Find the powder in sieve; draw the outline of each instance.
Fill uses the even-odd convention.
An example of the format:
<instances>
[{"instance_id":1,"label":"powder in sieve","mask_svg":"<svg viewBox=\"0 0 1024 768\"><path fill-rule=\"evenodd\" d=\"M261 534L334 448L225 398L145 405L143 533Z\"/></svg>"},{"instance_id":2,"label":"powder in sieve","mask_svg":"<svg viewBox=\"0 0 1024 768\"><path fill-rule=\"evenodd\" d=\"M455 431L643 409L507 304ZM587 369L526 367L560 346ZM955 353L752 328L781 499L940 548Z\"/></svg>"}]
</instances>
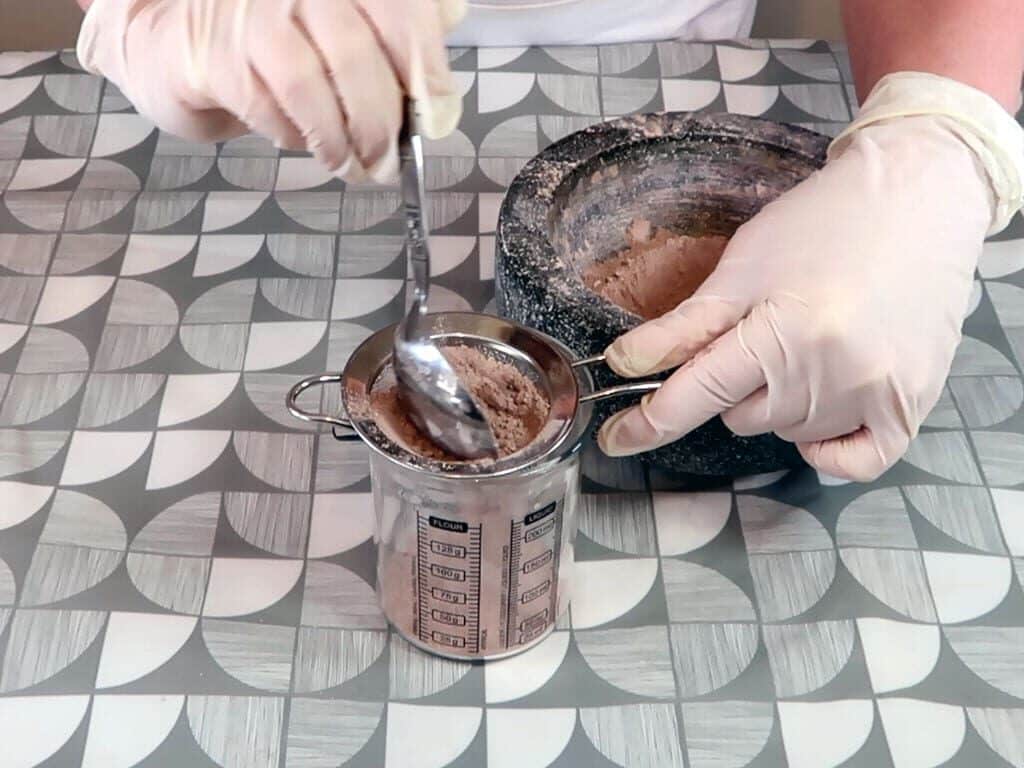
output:
<instances>
[{"instance_id":1,"label":"powder in sieve","mask_svg":"<svg viewBox=\"0 0 1024 768\"><path fill-rule=\"evenodd\" d=\"M478 348L466 346L449 346L442 349L444 354L486 418L497 441L499 457L507 456L524 448L535 438L547 419L550 407L549 400L533 380L513 364L491 357ZM392 374L387 380L381 377L380 386L375 386L371 396L371 407L376 421L397 442L411 452L423 457L444 461L460 461L421 432L410 418Z\"/></svg>"},{"instance_id":2,"label":"powder in sieve","mask_svg":"<svg viewBox=\"0 0 1024 768\"><path fill-rule=\"evenodd\" d=\"M695 292L717 265L728 241L722 236L695 237L677 234L655 226L643 219L634 219L627 231L627 247L611 257L588 265L583 272L583 281L591 290L613 303L647 320L658 317L670 311Z\"/></svg>"}]
</instances>

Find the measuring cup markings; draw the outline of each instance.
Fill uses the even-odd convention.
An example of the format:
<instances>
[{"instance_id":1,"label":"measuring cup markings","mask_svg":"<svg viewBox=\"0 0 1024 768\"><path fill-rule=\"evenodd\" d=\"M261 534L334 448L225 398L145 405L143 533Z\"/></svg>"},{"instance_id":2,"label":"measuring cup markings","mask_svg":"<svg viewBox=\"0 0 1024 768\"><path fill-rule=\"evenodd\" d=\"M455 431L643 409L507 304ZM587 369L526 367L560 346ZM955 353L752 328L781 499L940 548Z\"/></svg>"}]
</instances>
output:
<instances>
[{"instance_id":1,"label":"measuring cup markings","mask_svg":"<svg viewBox=\"0 0 1024 768\"><path fill-rule=\"evenodd\" d=\"M488 641L486 629L481 631L481 574L482 542L486 523L471 523L441 517L429 510L419 509L417 513L417 635L422 642L433 642L472 653L486 650ZM562 516L561 503L556 501L518 519L493 522L493 526L507 525L508 541L502 549L501 584L499 593L488 592L488 599L501 598L498 644L503 649L530 642L548 627L557 609L557 589L554 577L558 570Z\"/></svg>"},{"instance_id":2,"label":"measuring cup markings","mask_svg":"<svg viewBox=\"0 0 1024 768\"><path fill-rule=\"evenodd\" d=\"M473 653L479 652L479 602L482 523L473 524L439 517L428 510L418 509L417 514L417 530L418 636L422 642L438 642L449 647L468 650Z\"/></svg>"},{"instance_id":3,"label":"measuring cup markings","mask_svg":"<svg viewBox=\"0 0 1024 768\"><path fill-rule=\"evenodd\" d=\"M551 584L551 580L545 580L544 582L524 592L521 597L521 602L525 604L530 602L546 593Z\"/></svg>"},{"instance_id":4,"label":"measuring cup markings","mask_svg":"<svg viewBox=\"0 0 1024 768\"><path fill-rule=\"evenodd\" d=\"M509 568L509 585L506 618L506 637L510 640L515 637L515 644L523 644L545 629L549 622L547 617L556 611L557 590L550 589L552 575L558 572L558 561L562 516L559 501L554 501L519 520L513 520L511 526ZM529 604L545 593L549 594L550 605L529 613L524 619L522 613L535 607ZM527 596L531 596L531 600L523 600Z\"/></svg>"}]
</instances>

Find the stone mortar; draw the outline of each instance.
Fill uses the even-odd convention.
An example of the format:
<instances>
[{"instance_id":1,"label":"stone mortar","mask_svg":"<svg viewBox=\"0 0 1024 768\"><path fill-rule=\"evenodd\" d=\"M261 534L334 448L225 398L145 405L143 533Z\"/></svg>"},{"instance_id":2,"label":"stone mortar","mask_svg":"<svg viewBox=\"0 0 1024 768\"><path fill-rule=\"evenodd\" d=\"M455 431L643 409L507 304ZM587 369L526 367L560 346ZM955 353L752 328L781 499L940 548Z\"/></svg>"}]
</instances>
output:
<instances>
[{"instance_id":1,"label":"stone mortar","mask_svg":"<svg viewBox=\"0 0 1024 768\"><path fill-rule=\"evenodd\" d=\"M496 238L496 288L498 313L560 339L578 356L599 353L618 336L642 320L590 291L581 280L581 271L590 261L603 259L624 248L627 225L638 216L676 232L693 235L716 234L729 236L764 206L823 165L829 138L794 126L740 116L668 113L630 116L593 126L558 140L530 161L512 182L501 207ZM796 466L802 462L794 446L771 435L743 438L735 436L716 418L676 443L643 455L644 460L666 470L693 475L736 476ZM622 398L597 404L594 425L637 400ZM607 369L594 369L595 383L601 387L623 382Z\"/></svg>"}]
</instances>

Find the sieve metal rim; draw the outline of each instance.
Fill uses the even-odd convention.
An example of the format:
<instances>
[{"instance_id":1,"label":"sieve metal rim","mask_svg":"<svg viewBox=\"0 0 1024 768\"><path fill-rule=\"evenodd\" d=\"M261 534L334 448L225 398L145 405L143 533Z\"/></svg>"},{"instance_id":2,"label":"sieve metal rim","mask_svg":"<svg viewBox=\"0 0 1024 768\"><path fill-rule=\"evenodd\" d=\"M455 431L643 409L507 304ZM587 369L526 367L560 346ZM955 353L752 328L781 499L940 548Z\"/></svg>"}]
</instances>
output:
<instances>
[{"instance_id":1,"label":"sieve metal rim","mask_svg":"<svg viewBox=\"0 0 1024 768\"><path fill-rule=\"evenodd\" d=\"M557 422L557 431L531 451L529 447L509 456L489 463L441 462L416 456L392 440L370 417L368 399L371 388L390 362L394 324L376 331L355 349L341 373L316 376L298 382L289 393L286 404L291 413L302 420L326 423L352 430L371 450L406 469L437 478L466 479L488 479L514 474L524 474L577 450L590 420L590 398L594 386L588 371L574 362L572 352L556 339L536 330L497 316L474 312L444 312L427 315L431 338L446 343L452 340L473 340L497 347L500 352L525 361L540 375L551 400L547 425ZM307 388L340 383L343 415L311 413L298 406L297 399ZM536 359L538 350L544 352L545 367ZM553 369L557 375L542 375Z\"/></svg>"},{"instance_id":2,"label":"sieve metal rim","mask_svg":"<svg viewBox=\"0 0 1024 768\"><path fill-rule=\"evenodd\" d=\"M492 463L441 462L416 456L391 440L370 416L369 395L373 385L390 360L395 324L380 329L362 342L351 355L342 372L309 377L295 384L286 397L286 407L292 415L303 421L324 423L350 430L373 450L395 463L434 478L480 479L527 473L576 450L590 421L592 403L602 399L653 392L662 386L662 380L634 381L596 391L589 370L590 366L606 363L603 354L576 360L568 347L551 336L508 319L477 312L444 312L425 316L432 338L441 341L448 338L472 338L502 346L506 355L523 358L523 344L541 350L557 363L556 372L564 381L561 389L552 393L550 375L545 381L551 403L549 418L561 415L562 426L556 434L531 452L529 447ZM310 387L341 383L342 406L345 416L309 412L298 406L298 398ZM364 417L351 418L354 410L352 398L361 399ZM525 354L527 360L536 364L536 355Z\"/></svg>"}]
</instances>

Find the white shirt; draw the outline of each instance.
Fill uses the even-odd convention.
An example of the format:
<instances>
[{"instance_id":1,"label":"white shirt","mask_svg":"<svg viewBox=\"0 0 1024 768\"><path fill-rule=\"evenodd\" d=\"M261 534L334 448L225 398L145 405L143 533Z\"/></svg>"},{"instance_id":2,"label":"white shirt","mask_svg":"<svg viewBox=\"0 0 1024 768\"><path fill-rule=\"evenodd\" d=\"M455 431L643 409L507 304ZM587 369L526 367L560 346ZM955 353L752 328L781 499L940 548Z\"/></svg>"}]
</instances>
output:
<instances>
[{"instance_id":1,"label":"white shirt","mask_svg":"<svg viewBox=\"0 0 1024 768\"><path fill-rule=\"evenodd\" d=\"M647 41L674 38L709 40L743 37L750 34L756 0L469 0L467 16L448 39L450 46L471 46L565 45Z\"/></svg>"}]
</instances>

